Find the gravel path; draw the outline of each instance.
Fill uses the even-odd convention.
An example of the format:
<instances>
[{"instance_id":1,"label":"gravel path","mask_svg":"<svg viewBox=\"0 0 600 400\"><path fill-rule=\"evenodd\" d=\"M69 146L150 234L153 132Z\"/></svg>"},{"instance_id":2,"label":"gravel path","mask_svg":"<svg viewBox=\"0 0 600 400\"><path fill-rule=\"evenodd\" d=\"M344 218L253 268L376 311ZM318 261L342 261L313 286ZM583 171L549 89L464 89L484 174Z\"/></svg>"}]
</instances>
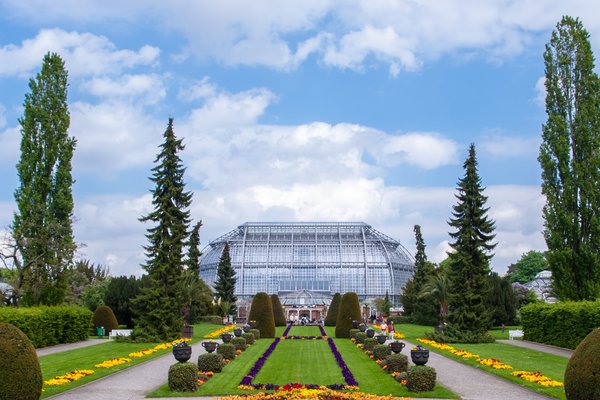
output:
<instances>
[{"instance_id":1,"label":"gravel path","mask_svg":"<svg viewBox=\"0 0 600 400\"><path fill-rule=\"evenodd\" d=\"M573 350L547 345L537 343L529 341L521 340L496 340L498 342L515 346L527 348L538 351L556 355L565 357L570 358L573 352Z\"/></svg>"}]
</instances>

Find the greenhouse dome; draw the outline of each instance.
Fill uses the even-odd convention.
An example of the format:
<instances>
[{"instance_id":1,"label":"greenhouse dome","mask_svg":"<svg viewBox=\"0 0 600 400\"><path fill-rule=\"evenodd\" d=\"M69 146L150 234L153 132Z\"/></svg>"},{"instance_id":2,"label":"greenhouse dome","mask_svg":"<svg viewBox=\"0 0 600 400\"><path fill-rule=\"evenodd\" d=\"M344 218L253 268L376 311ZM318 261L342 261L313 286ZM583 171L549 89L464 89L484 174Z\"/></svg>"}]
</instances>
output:
<instances>
[{"instance_id":1,"label":"greenhouse dome","mask_svg":"<svg viewBox=\"0 0 600 400\"><path fill-rule=\"evenodd\" d=\"M412 278L414 270L413 258L399 242L374 229L370 225L360 222L297 223L248 222L213 241L204 249L201 261L201 276L209 285L213 286L217 276L217 268L225 243L229 243L231 260L237 279L235 293L239 301L247 300L260 291L283 296L300 291L315 292L315 296L331 298L334 293L356 292L361 302L383 297L388 292L392 303L398 306L403 288L408 280Z\"/></svg>"}]
</instances>

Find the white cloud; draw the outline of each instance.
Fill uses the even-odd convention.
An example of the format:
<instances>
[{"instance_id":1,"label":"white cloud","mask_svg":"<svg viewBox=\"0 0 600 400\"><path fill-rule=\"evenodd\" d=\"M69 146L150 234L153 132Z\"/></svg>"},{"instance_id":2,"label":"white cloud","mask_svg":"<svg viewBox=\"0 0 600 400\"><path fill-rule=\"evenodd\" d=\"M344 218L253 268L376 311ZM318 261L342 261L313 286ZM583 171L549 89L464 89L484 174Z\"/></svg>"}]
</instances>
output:
<instances>
[{"instance_id":1,"label":"white cloud","mask_svg":"<svg viewBox=\"0 0 600 400\"><path fill-rule=\"evenodd\" d=\"M0 128L4 128L6 124L6 119L5 115L6 109L1 103L0 105Z\"/></svg>"},{"instance_id":2,"label":"white cloud","mask_svg":"<svg viewBox=\"0 0 600 400\"><path fill-rule=\"evenodd\" d=\"M483 152L497 159L502 158L525 157L531 159L535 159L539 153L540 139L538 135L531 137L503 136L500 132L487 137L481 142L480 147Z\"/></svg>"},{"instance_id":3,"label":"white cloud","mask_svg":"<svg viewBox=\"0 0 600 400\"><path fill-rule=\"evenodd\" d=\"M24 40L20 46L12 44L0 47L0 76L18 76L27 77L40 67L44 55L48 52L57 52L65 61L66 67L71 77L117 74L124 70L140 65L151 65L157 62L159 54L159 49L148 45L141 47L138 51L126 50L118 50L112 42L103 36L99 36L89 33L68 32L60 29L42 29L34 38Z\"/></svg>"},{"instance_id":4,"label":"white cloud","mask_svg":"<svg viewBox=\"0 0 600 400\"><path fill-rule=\"evenodd\" d=\"M536 96L535 94L534 103L543 108L545 108L546 95L547 95L545 84L545 76L541 76L536 82L535 89Z\"/></svg>"},{"instance_id":5,"label":"white cloud","mask_svg":"<svg viewBox=\"0 0 600 400\"><path fill-rule=\"evenodd\" d=\"M0 132L0 165L7 165L14 166L17 161L19 156L19 152L21 136L19 128L15 127L5 129L3 132Z\"/></svg>"},{"instance_id":6,"label":"white cloud","mask_svg":"<svg viewBox=\"0 0 600 400\"><path fill-rule=\"evenodd\" d=\"M108 77L96 77L84 83L82 87L93 95L101 97L131 100L136 100L140 99L144 104L155 104L163 99L166 95L166 89L161 76L154 74L137 74L135 75L123 75L116 79Z\"/></svg>"},{"instance_id":7,"label":"white cloud","mask_svg":"<svg viewBox=\"0 0 600 400\"><path fill-rule=\"evenodd\" d=\"M213 97L217 94L218 89L216 85L210 82L210 77L203 77L200 81L192 82L179 90L178 97L181 100L190 102L195 100L208 98Z\"/></svg>"}]
</instances>

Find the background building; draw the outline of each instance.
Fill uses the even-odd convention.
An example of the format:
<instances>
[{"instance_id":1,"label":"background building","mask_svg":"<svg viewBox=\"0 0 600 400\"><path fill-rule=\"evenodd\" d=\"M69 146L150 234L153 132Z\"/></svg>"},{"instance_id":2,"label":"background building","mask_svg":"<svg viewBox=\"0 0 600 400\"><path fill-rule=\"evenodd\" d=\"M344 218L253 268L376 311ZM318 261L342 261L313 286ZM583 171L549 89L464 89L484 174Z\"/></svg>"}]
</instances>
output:
<instances>
[{"instance_id":1,"label":"background building","mask_svg":"<svg viewBox=\"0 0 600 400\"><path fill-rule=\"evenodd\" d=\"M286 299L294 298L294 292L311 293L314 297L330 299L334 293L357 292L360 302L367 303L389 292L391 303L398 305L401 292L407 280L412 279L414 268L413 258L399 242L361 222L323 223L282 223L248 222L213 241L204 249L201 261L201 277L210 285L214 285L219 260L226 242L229 242L232 265L236 272L237 280L235 293L242 305L258 292L276 293Z\"/></svg>"}]
</instances>

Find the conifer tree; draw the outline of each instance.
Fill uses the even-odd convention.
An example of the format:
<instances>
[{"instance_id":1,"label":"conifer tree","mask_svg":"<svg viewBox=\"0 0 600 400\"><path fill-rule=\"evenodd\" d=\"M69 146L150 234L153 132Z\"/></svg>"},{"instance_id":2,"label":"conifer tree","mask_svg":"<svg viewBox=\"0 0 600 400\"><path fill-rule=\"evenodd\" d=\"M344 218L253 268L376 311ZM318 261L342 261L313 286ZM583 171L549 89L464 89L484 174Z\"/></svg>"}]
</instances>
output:
<instances>
[{"instance_id":1,"label":"conifer tree","mask_svg":"<svg viewBox=\"0 0 600 400\"><path fill-rule=\"evenodd\" d=\"M452 217L448 224L456 230L449 234L454 241L450 244L452 250L449 254L450 260L450 269L449 273L451 293L450 299L449 332L455 335L456 339L467 338L467 341L475 340L479 337L484 337L489 326L489 314L486 304L489 288L488 284L489 262L492 256L491 252L496 245L492 242L494 238L494 222L486 216L489 209L486 207L487 197L483 195L483 189L477 169L475 146L471 144L468 157L464 163L465 175L458 183L457 205L453 206Z\"/></svg>"},{"instance_id":2,"label":"conifer tree","mask_svg":"<svg viewBox=\"0 0 600 400\"><path fill-rule=\"evenodd\" d=\"M413 296L411 300L412 310L411 316L413 321L418 324L427 325L434 325L438 320L438 306L433 296L427 295L423 296L422 292L429 279L435 275L435 265L427 260L426 247L421 231L421 227L415 224L414 229L416 244L415 265L415 269L412 286Z\"/></svg>"},{"instance_id":3,"label":"conifer tree","mask_svg":"<svg viewBox=\"0 0 600 400\"><path fill-rule=\"evenodd\" d=\"M557 296L563 300L593 300L600 297L600 80L595 72L594 59L589 40L589 34L578 19L565 16L556 27L544 53L547 121L543 128L539 159L542 169L542 192L546 198L543 214L545 221L544 235L548 249L547 258L553 277L553 287Z\"/></svg>"},{"instance_id":4,"label":"conifer tree","mask_svg":"<svg viewBox=\"0 0 600 400\"><path fill-rule=\"evenodd\" d=\"M71 188L74 181L71 174L71 162L77 140L68 135L70 120L67 101L68 74L64 67L64 62L58 54L49 53L44 56L41 72L29 82L31 92L25 96L24 115L19 121L21 125L21 154L17 167L20 185L14 193L18 209L14 216L12 227L12 234L21 256L19 263L24 269L21 273L23 280L23 302L29 305L62 303L67 289L66 272L72 265L75 248L72 225L74 203Z\"/></svg>"},{"instance_id":5,"label":"conifer tree","mask_svg":"<svg viewBox=\"0 0 600 400\"><path fill-rule=\"evenodd\" d=\"M212 307L213 294L210 288L200 276L200 258L202 254L200 250L200 229L202 226L202 221L198 221L192 229L189 240L187 257L185 261L187 268L183 275L183 279L181 288L181 292L184 297L183 306L184 322L191 324L197 321L199 316L208 315Z\"/></svg>"},{"instance_id":6,"label":"conifer tree","mask_svg":"<svg viewBox=\"0 0 600 400\"><path fill-rule=\"evenodd\" d=\"M228 243L226 243L217 268L217 279L214 284L215 290L215 297L223 302L227 302L230 304L229 313L235 314L237 310L236 304L237 298L235 295L235 288L237 280L235 271L231 264L230 252Z\"/></svg>"},{"instance_id":7,"label":"conifer tree","mask_svg":"<svg viewBox=\"0 0 600 400\"><path fill-rule=\"evenodd\" d=\"M183 322L180 288L184 266L184 248L187 242L190 217L188 209L191 203L191 193L185 191L184 175L185 169L178 154L184 147L181 139L177 139L173 130L173 119L170 118L164 136L164 141L160 146L160 151L155 160L156 165L152 170L153 174L150 180L156 185L152 192L154 210L139 220L143 222L151 222L155 225L148 228L146 236L149 242L145 248L147 260L143 267L148 272L149 286L143 288L134 301L134 306L136 327L133 333L136 337L162 341L176 339L180 334Z\"/></svg>"},{"instance_id":8,"label":"conifer tree","mask_svg":"<svg viewBox=\"0 0 600 400\"><path fill-rule=\"evenodd\" d=\"M202 221L197 222L192 229L190 236L189 243L188 253L186 261L187 267L189 271L193 272L199 276L200 274L200 258L202 254L200 250L200 235L199 231L202 226Z\"/></svg>"}]
</instances>

